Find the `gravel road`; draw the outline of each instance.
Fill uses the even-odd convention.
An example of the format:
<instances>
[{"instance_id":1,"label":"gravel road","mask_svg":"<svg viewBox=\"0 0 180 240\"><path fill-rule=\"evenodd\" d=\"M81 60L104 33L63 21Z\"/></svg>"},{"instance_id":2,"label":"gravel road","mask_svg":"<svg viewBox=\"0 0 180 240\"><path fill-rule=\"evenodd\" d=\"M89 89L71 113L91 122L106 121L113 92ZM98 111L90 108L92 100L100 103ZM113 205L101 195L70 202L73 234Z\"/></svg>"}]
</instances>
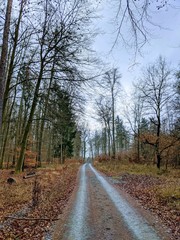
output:
<instances>
[{"instance_id":1,"label":"gravel road","mask_svg":"<svg viewBox=\"0 0 180 240\"><path fill-rule=\"evenodd\" d=\"M66 211L61 217L55 228L53 239L58 240L167 240L169 239L167 235L166 230L162 228L156 219L155 219L138 206L121 191L114 186L90 164L84 164L81 168L79 178L79 183Z\"/></svg>"}]
</instances>

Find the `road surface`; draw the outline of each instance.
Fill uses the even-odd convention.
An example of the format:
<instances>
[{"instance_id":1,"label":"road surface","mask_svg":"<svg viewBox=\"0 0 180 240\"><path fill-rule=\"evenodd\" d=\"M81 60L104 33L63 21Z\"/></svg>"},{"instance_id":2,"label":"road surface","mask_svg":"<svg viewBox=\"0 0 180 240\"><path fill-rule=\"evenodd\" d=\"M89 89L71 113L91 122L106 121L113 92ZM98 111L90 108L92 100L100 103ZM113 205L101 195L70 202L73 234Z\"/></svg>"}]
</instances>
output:
<instances>
[{"instance_id":1,"label":"road surface","mask_svg":"<svg viewBox=\"0 0 180 240\"><path fill-rule=\"evenodd\" d=\"M132 201L128 201L122 192L109 183L106 178L102 175L90 164L84 164L81 168L77 189L73 196L69 207L58 223L55 229L53 239L58 240L168 240L168 236L165 234L165 230L160 227L156 219L155 219L144 212L145 211L134 205Z\"/></svg>"}]
</instances>

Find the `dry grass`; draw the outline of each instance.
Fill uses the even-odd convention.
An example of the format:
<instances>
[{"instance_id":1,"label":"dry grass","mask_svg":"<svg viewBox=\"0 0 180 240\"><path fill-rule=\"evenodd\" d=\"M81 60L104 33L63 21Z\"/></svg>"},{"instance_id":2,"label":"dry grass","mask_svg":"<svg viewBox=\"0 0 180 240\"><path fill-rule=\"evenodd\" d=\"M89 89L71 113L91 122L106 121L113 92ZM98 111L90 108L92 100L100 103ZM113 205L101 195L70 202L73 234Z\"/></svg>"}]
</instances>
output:
<instances>
[{"instance_id":1,"label":"dry grass","mask_svg":"<svg viewBox=\"0 0 180 240\"><path fill-rule=\"evenodd\" d=\"M162 168L162 169L158 170L156 166L143 164L128 163L124 164L121 162L116 161L112 162L113 161L107 161L109 162L104 162L100 163L96 162L95 165L97 169L105 173L106 174L115 178L127 173L132 175L132 174L140 176L143 175L151 176L158 179L162 180L162 184L153 186L153 191L155 195L156 193L156 198L165 203L169 206L177 209L180 210L180 170L178 169L170 169L166 170Z\"/></svg>"},{"instance_id":2,"label":"dry grass","mask_svg":"<svg viewBox=\"0 0 180 240\"><path fill-rule=\"evenodd\" d=\"M166 179L166 181L161 186L161 187L156 186L155 191L159 200L165 202L167 206L174 208L180 211L180 179L174 179L168 178L170 179Z\"/></svg>"},{"instance_id":3,"label":"dry grass","mask_svg":"<svg viewBox=\"0 0 180 240\"><path fill-rule=\"evenodd\" d=\"M99 163L100 162L95 162L95 166L101 171L105 172L107 174L115 176L119 176L121 174L127 173L132 174L136 174L140 175L145 174L158 177L158 176L174 178L180 178L180 170L176 169L170 169L166 170L162 168L161 170L157 169L156 165L139 164L133 163L124 163L117 161L107 161L109 162L105 162Z\"/></svg>"}]
</instances>

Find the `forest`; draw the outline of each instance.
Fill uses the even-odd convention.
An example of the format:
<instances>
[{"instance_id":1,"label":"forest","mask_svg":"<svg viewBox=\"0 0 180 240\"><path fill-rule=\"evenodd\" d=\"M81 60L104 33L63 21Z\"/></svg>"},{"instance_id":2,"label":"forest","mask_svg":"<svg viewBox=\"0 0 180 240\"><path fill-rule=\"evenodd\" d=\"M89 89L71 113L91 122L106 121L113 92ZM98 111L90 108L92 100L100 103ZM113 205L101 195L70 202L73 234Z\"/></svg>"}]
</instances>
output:
<instances>
[{"instance_id":1,"label":"forest","mask_svg":"<svg viewBox=\"0 0 180 240\"><path fill-rule=\"evenodd\" d=\"M62 1L38 1L34 3L26 1L8 2L6 10L5 1L1 3L1 31L1 52L0 77L1 91L0 95L1 101L1 149L0 168L15 167L17 172L21 172L26 165L31 164L35 166L41 166L42 162L51 162L56 160L63 164L65 158L86 158L88 154L91 159L97 157L104 158L121 158L121 154L126 154L130 161L149 163L157 163L158 168L163 165L179 166L179 112L180 78L179 69L171 69L166 59L161 56L144 70L138 82L134 84L130 103L126 103L124 109L116 111L118 103L124 101L121 83L121 75L118 68L113 68L103 72L97 77L90 77L86 65L97 63L96 59L88 60L91 53L90 45L94 34L91 30L90 23L94 15L92 7L87 8L87 4L77 1L70 3ZM96 112L96 119L101 123L102 129L92 130L88 129L88 125L79 121L83 113L86 104L82 89L88 87L93 88L94 84L98 86L100 94L95 97L93 107Z\"/></svg>"},{"instance_id":2,"label":"forest","mask_svg":"<svg viewBox=\"0 0 180 240\"><path fill-rule=\"evenodd\" d=\"M31 190L29 194L26 185L15 187L17 202L22 202L18 208L32 200L33 209L40 204L40 194L43 200L41 215L46 220L52 210L51 220L57 218L57 213L66 203L61 201L72 193L79 166L86 162L91 162L102 172L111 175L124 171L146 168L143 173L167 174L169 178L178 176L180 164L180 70L177 65L176 69L172 68L168 59L161 55L142 70L138 80L134 82L130 96L127 95L121 82L123 75L118 67L105 67L92 48L92 44L99 32L92 26L94 19L98 18L96 11L97 3L79 0L43 0L32 1L28 0L1 0L0 5L0 162L1 184L8 179L10 173L14 176L9 181L22 182L24 174L36 175L38 171L43 175L40 181L30 179ZM124 11L119 23L116 37L113 47L120 41L121 29L126 17L130 22L134 49L137 53L147 41L146 29L143 23L146 19L148 10L147 1L136 1L126 0L127 6L123 11L120 0L118 15ZM61 184L60 208L45 210L52 203L56 202L55 190L51 200L43 190L47 185L49 193L52 185ZM165 8L169 1L156 1L156 10ZM89 97L92 103L89 115L93 116L87 120L87 101ZM6 185L4 185L5 197L15 199ZM179 194L170 192L176 203L174 208L178 209ZM39 209L29 217L37 218ZM0 204L0 208L5 209L5 199ZM131 179L132 185L139 181L135 178ZM14 236L19 234L16 227L13 231ZM6 228L2 240L9 233ZM56 184L56 174L59 174L60 178ZM90 127L88 121L93 122L94 128ZM20 200L20 191L24 198ZM141 4L141 8L136 8ZM3 215L7 215L6 211Z\"/></svg>"}]
</instances>

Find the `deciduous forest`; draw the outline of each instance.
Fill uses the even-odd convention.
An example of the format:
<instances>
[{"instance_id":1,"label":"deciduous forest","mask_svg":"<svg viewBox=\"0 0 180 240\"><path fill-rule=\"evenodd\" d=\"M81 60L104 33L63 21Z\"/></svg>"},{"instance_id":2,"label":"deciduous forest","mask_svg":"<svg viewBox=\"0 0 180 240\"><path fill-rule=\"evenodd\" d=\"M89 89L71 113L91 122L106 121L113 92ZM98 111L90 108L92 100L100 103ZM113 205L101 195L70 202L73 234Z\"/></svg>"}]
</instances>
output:
<instances>
[{"instance_id":1,"label":"deciduous forest","mask_svg":"<svg viewBox=\"0 0 180 240\"><path fill-rule=\"evenodd\" d=\"M103 67L102 61L97 58L92 46L99 31L92 26L94 19L99 19L96 10L96 2L92 1L72 0L39 0L1 0L0 5L0 195L0 239L42 239L49 230L53 221L56 221L66 205L73 191L80 166L85 163L91 163L100 171L109 177L123 178L123 187L127 192L160 217L171 230L172 239L178 239L179 234L178 225L180 190L179 178L180 156L180 70L178 66L174 69L167 58L161 55L142 69L139 79L132 84L131 95L127 96L122 84L123 75L119 67ZM118 1L116 12L119 20L118 30L112 48L123 38L121 31L124 22L130 21L134 50L137 55L147 42L147 30L144 23L148 18L148 6L155 3L157 14L159 10L170 7L170 1L151 1L145 0L139 1ZM91 98L92 105L88 116L92 115L92 119L84 117L87 113L87 98ZM89 121L93 121L94 127L90 127Z\"/></svg>"}]
</instances>

